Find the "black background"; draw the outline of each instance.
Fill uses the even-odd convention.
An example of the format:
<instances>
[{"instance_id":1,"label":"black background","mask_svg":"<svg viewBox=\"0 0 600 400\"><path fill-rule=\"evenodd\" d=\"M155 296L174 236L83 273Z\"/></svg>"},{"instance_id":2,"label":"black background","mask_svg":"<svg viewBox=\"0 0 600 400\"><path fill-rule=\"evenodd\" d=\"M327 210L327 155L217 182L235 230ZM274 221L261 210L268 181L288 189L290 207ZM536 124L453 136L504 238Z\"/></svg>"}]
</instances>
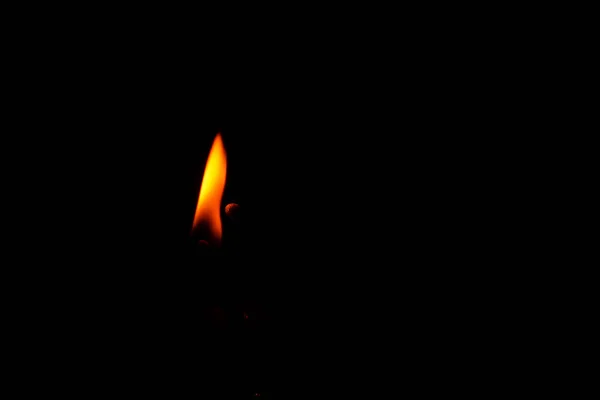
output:
<instances>
[{"instance_id":1,"label":"black background","mask_svg":"<svg viewBox=\"0 0 600 400\"><path fill-rule=\"evenodd\" d=\"M33 264L31 273L39 286L34 299L44 298L35 325L52 326L52 337L80 349L83 359L98 359L114 375L124 376L150 390L217 393L212 396L247 398L257 392L278 398L322 389L325 382L337 392L341 390L332 380L330 368L347 375L347 367L389 351L380 346L387 336L396 334L421 342L443 322L430 311L441 313L440 296L448 290L443 283L445 248L434 245L445 228L434 216L440 213L440 186L432 187L432 169L440 167L427 134L419 131L421 120L401 105L390 111L357 95L349 99L337 95L323 100L319 91L290 87L268 95L272 100L251 106L253 96L236 98L235 92L212 92L199 102L177 90L121 99L118 91L81 105L76 97L51 121L70 125L67 133L48 133L38 151L53 162L37 167L45 186L39 189L44 211L33 203L30 211L40 214L32 228L37 239L28 255L44 264ZM240 203L243 218L236 225L224 216L224 251L217 258L195 253L190 231L205 163L216 132L222 133L228 159L227 181L222 203Z\"/></svg>"},{"instance_id":2,"label":"black background","mask_svg":"<svg viewBox=\"0 0 600 400\"><path fill-rule=\"evenodd\" d=\"M24 196L19 196L19 234L27 244L17 262L24 274L19 299L30 310L24 330L35 353L52 353L45 360L65 359L94 364L106 382L125 381L143 391L211 393L212 398L248 398L259 391L266 398L286 398L325 391L363 393L375 390L358 369L400 360L395 356L384 362L380 358L397 351L415 362L405 363L409 374L426 377L427 357L419 356L450 341L452 327L460 321L456 290L447 282L461 280L465 270L447 267L464 261L459 252L467 243L459 208L476 203L477 197L464 200L461 150L465 142L455 131L470 128L476 121L466 119L458 97L434 67L437 61L414 58L392 65L391 57L370 55L371 69L347 71L352 59L337 55L325 63L326 50L314 59L291 56L242 54L231 49L201 57L168 46L142 55L123 43L117 56L103 57L51 51L27 62L21 89L13 102L23 114L16 129L24 156L15 167ZM196 253L189 235L205 163L214 137L221 131L229 159L223 206L231 201L241 205L242 219L236 224L224 217L224 251L215 258ZM82 379L96 380L99 375L84 372ZM394 381L384 373L376 378Z\"/></svg>"}]
</instances>

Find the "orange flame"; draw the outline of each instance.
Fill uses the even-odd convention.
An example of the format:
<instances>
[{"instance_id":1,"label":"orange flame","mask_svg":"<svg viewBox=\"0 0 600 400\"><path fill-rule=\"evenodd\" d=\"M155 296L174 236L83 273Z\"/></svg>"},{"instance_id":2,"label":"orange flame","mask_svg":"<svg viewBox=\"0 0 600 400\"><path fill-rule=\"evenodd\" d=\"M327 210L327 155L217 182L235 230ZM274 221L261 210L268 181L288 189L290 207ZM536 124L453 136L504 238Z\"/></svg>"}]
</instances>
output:
<instances>
[{"instance_id":1,"label":"orange flame","mask_svg":"<svg viewBox=\"0 0 600 400\"><path fill-rule=\"evenodd\" d=\"M222 234L222 228L220 212L221 201L225 185L226 177L226 154L221 135L219 132L213 142L208 158L202 182L198 201L192 228L192 232L201 224L206 224L209 231L210 238L209 243L212 245L220 245Z\"/></svg>"}]
</instances>

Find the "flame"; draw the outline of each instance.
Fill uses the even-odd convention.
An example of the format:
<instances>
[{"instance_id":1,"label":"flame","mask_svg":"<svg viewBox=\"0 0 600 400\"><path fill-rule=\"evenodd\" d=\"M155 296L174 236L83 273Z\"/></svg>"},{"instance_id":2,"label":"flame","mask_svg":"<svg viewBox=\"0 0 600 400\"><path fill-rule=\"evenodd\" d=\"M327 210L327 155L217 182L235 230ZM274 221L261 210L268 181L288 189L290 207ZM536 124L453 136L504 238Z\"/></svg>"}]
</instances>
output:
<instances>
[{"instance_id":1,"label":"flame","mask_svg":"<svg viewBox=\"0 0 600 400\"><path fill-rule=\"evenodd\" d=\"M200 224L205 225L208 229L210 237L209 243L212 245L220 245L222 234L222 228L220 212L221 201L224 189L226 178L226 154L221 135L219 132L213 142L208 158L202 182L198 201L192 228L192 233Z\"/></svg>"}]
</instances>

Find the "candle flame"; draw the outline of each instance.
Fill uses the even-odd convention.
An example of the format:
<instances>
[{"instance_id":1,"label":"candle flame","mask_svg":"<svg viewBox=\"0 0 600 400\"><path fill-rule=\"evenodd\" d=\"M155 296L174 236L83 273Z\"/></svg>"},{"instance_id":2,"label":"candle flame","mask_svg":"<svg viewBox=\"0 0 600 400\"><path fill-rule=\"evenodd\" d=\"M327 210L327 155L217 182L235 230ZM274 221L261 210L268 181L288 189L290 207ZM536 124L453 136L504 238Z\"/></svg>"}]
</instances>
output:
<instances>
[{"instance_id":1,"label":"candle flame","mask_svg":"<svg viewBox=\"0 0 600 400\"><path fill-rule=\"evenodd\" d=\"M210 236L209 243L212 245L220 245L222 234L222 228L220 212L221 201L225 185L226 177L226 154L222 138L219 132L214 140L207 160L194 219L193 223L192 232L196 231L198 226L206 224Z\"/></svg>"}]
</instances>

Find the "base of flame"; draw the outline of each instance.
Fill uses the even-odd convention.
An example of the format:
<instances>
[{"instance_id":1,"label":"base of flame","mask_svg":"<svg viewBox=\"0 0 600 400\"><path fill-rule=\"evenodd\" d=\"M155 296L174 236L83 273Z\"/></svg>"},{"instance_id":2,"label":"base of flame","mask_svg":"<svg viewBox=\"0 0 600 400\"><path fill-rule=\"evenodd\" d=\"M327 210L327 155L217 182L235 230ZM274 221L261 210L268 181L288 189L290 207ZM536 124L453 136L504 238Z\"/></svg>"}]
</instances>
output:
<instances>
[{"instance_id":1,"label":"base of flame","mask_svg":"<svg viewBox=\"0 0 600 400\"><path fill-rule=\"evenodd\" d=\"M200 225L193 227L190 235L192 240L197 246L204 247L217 248L221 247L222 239L220 236L215 235L211 229L205 224L200 224Z\"/></svg>"}]
</instances>

